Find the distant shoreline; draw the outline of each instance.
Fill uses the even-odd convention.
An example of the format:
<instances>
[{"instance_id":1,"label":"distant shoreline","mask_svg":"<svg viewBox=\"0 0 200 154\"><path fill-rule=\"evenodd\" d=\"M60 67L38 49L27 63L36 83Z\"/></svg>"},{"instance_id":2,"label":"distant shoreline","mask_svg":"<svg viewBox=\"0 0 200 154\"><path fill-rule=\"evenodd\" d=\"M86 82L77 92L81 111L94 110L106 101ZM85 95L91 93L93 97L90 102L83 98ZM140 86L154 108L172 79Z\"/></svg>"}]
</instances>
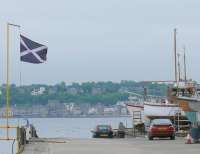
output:
<instances>
[{"instance_id":1,"label":"distant shoreline","mask_svg":"<svg viewBox=\"0 0 200 154\"><path fill-rule=\"evenodd\" d=\"M46 117L42 117L36 116L38 117L34 116L36 117L32 116L34 117L30 116L23 116L17 117L19 116L15 117L16 116L9 118L11 119L15 119L20 118L18 119L27 118L32 118L33 120L33 118L37 119L41 118L45 119L46 118L52 118L52 119L56 118L54 119L59 118L121 118L125 117L123 118L127 117L127 118L132 116L130 115L116 116L105 116L99 115L101 116L77 116L63 117L52 117L50 116ZM4 117L0 117L0 119L7 119Z\"/></svg>"}]
</instances>

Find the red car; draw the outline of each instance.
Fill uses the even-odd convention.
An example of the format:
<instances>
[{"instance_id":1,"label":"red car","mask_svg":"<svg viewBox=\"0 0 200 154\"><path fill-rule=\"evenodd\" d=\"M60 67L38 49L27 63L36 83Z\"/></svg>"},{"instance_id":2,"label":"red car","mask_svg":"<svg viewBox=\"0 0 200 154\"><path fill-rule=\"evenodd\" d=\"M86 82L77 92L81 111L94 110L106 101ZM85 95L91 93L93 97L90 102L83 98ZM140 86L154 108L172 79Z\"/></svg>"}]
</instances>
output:
<instances>
[{"instance_id":1,"label":"red car","mask_svg":"<svg viewBox=\"0 0 200 154\"><path fill-rule=\"evenodd\" d=\"M166 137L170 137L171 140L175 140L175 129L172 123L169 119L155 119L151 122L148 132L148 138L149 140L153 140L154 137L164 138Z\"/></svg>"}]
</instances>

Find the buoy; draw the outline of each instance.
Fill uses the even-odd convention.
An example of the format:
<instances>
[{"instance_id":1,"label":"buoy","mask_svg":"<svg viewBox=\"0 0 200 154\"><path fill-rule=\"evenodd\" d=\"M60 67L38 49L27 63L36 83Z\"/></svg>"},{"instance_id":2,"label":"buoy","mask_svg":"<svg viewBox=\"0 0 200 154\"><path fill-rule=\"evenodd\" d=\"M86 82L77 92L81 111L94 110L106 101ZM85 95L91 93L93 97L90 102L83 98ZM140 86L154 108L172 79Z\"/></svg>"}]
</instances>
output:
<instances>
[{"instance_id":1,"label":"buoy","mask_svg":"<svg viewBox=\"0 0 200 154\"><path fill-rule=\"evenodd\" d=\"M186 140L186 144L192 144L192 138L190 134L188 133L187 137L186 138L187 142Z\"/></svg>"}]
</instances>

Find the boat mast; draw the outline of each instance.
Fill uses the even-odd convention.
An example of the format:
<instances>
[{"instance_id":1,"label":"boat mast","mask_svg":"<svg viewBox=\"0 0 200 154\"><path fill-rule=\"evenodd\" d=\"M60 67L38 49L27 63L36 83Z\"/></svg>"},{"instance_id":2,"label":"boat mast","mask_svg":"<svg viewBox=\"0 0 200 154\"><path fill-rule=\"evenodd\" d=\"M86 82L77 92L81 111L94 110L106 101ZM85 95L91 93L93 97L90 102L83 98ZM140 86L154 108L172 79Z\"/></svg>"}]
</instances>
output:
<instances>
[{"instance_id":1,"label":"boat mast","mask_svg":"<svg viewBox=\"0 0 200 154\"><path fill-rule=\"evenodd\" d=\"M174 60L175 74L175 82L179 81L177 79L177 54L176 47L177 49L176 44L176 27L174 30Z\"/></svg>"},{"instance_id":2,"label":"boat mast","mask_svg":"<svg viewBox=\"0 0 200 154\"><path fill-rule=\"evenodd\" d=\"M186 66L186 58L185 51L185 47L183 48L184 52L184 77L185 83L187 81L187 77Z\"/></svg>"},{"instance_id":3,"label":"boat mast","mask_svg":"<svg viewBox=\"0 0 200 154\"><path fill-rule=\"evenodd\" d=\"M183 80L181 78L181 71L180 58L180 53L177 54L178 62L178 81L179 81Z\"/></svg>"}]
</instances>

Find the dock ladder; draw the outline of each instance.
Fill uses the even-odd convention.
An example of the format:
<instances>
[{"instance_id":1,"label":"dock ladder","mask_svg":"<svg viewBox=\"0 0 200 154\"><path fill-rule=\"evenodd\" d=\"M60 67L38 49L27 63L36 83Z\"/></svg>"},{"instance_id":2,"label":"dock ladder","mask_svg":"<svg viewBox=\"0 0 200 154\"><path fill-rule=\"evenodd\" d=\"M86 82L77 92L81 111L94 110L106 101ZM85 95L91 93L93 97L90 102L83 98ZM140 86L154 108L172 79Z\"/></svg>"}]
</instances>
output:
<instances>
[{"instance_id":1,"label":"dock ladder","mask_svg":"<svg viewBox=\"0 0 200 154\"><path fill-rule=\"evenodd\" d=\"M176 112L175 110L174 119L174 124L176 127L177 136L178 134L181 135L182 135L188 131L190 127L190 123L189 125L190 121L184 116L182 116L181 111L182 110L177 110Z\"/></svg>"},{"instance_id":2,"label":"dock ladder","mask_svg":"<svg viewBox=\"0 0 200 154\"><path fill-rule=\"evenodd\" d=\"M133 111L133 124L141 123L142 122L142 118L141 111Z\"/></svg>"},{"instance_id":3,"label":"dock ladder","mask_svg":"<svg viewBox=\"0 0 200 154\"><path fill-rule=\"evenodd\" d=\"M142 132L142 125L143 127L142 120L142 115L141 111L133 111L133 132L132 132L134 137L136 137L137 132L140 132L142 135L143 130Z\"/></svg>"}]
</instances>

